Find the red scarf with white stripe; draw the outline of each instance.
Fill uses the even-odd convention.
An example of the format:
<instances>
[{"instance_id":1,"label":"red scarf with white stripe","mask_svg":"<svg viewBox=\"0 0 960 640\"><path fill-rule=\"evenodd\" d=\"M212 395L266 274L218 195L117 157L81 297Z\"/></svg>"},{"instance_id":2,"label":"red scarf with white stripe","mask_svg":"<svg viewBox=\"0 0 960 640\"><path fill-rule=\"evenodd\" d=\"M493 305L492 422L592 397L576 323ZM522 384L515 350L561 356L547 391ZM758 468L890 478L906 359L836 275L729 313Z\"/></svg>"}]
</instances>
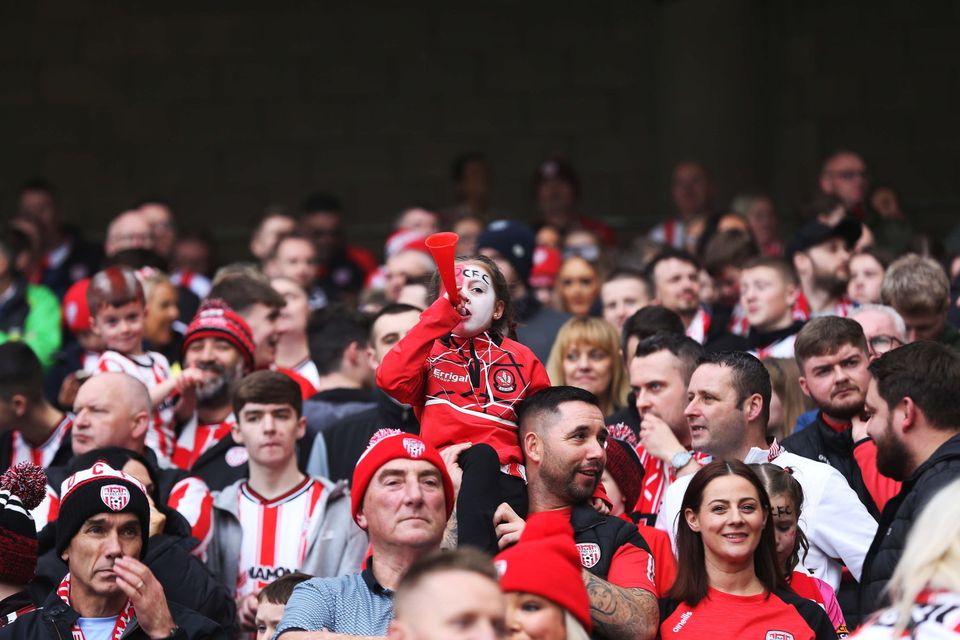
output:
<instances>
[{"instance_id":1,"label":"red scarf with white stripe","mask_svg":"<svg viewBox=\"0 0 960 640\"><path fill-rule=\"evenodd\" d=\"M119 640L123 635L131 620L135 618L135 610L131 601L128 598L116 620L115 626L110 636L111 640ZM70 591L71 577L68 572L61 582L57 589L57 594L66 605L70 606ZM75 622L71 631L73 640L85 640L85 636L77 621Z\"/></svg>"}]
</instances>

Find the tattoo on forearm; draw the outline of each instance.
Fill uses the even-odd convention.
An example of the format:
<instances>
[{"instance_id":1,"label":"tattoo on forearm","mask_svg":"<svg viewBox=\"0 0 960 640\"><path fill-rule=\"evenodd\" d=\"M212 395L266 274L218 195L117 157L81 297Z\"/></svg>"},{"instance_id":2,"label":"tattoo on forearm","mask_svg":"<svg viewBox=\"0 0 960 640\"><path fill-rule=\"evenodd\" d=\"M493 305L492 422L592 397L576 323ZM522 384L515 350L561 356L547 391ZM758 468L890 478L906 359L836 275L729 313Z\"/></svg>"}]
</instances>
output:
<instances>
[{"instance_id":1,"label":"tattoo on forearm","mask_svg":"<svg viewBox=\"0 0 960 640\"><path fill-rule=\"evenodd\" d=\"M656 602L652 594L642 589L626 588L616 586L584 571L585 579L595 631L606 638L651 638L655 636L658 622L658 612Z\"/></svg>"},{"instance_id":2,"label":"tattoo on forearm","mask_svg":"<svg viewBox=\"0 0 960 640\"><path fill-rule=\"evenodd\" d=\"M456 509L454 509L451 514L444 532L443 538L441 542L441 549L446 550L452 550L457 548L458 542L458 527Z\"/></svg>"}]
</instances>

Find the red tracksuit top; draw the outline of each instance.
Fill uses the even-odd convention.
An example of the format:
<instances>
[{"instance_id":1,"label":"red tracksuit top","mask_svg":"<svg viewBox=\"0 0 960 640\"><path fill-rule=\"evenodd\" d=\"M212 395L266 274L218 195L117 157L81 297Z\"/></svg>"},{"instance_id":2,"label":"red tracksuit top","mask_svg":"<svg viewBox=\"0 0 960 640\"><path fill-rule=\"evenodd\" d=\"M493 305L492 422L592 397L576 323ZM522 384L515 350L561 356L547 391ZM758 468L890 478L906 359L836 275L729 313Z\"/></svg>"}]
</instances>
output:
<instances>
[{"instance_id":1,"label":"red tracksuit top","mask_svg":"<svg viewBox=\"0 0 960 640\"><path fill-rule=\"evenodd\" d=\"M439 449L462 442L485 443L496 449L502 465L523 465L523 457L519 442L516 410L523 399L551 385L545 368L529 348L508 338L492 339L488 332L468 339L452 336L451 331L462 320L456 309L446 298L441 297L422 313L418 324L385 355L377 371L376 382L383 391L399 402L411 405L421 425L421 437Z\"/></svg>"}]
</instances>

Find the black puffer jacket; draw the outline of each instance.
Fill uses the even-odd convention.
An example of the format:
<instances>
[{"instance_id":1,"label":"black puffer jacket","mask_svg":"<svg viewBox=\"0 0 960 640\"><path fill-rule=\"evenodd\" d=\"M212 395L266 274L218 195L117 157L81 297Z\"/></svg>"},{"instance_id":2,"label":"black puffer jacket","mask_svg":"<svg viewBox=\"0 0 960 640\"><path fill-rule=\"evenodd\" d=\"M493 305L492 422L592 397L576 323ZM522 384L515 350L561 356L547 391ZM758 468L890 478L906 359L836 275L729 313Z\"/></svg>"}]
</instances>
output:
<instances>
[{"instance_id":1,"label":"black puffer jacket","mask_svg":"<svg viewBox=\"0 0 960 640\"><path fill-rule=\"evenodd\" d=\"M881 596L902 554L910 529L923 508L937 492L952 481L960 477L960 433L943 444L905 481L899 494L889 501L883 511L875 538L864 561L860 596L861 608L864 613L875 611L889 604Z\"/></svg>"},{"instance_id":2,"label":"black puffer jacket","mask_svg":"<svg viewBox=\"0 0 960 640\"><path fill-rule=\"evenodd\" d=\"M232 630L236 623L236 606L232 596L225 586L220 584L201 561L191 553L198 543L190 534L190 526L181 515L173 510L162 509L167 518L163 532L149 538L146 554L142 560L151 570L164 589L168 602L178 604L209 618L227 630ZM54 592L68 569L54 549L50 549L39 556L36 577L29 587L35 602L41 603L49 593ZM55 536L55 521L41 532L41 552Z\"/></svg>"},{"instance_id":3,"label":"black puffer jacket","mask_svg":"<svg viewBox=\"0 0 960 640\"><path fill-rule=\"evenodd\" d=\"M79 615L53 592L46 599L41 608L17 618L13 623L0 629L0 640L68 640L72 638L72 628ZM178 630L171 638L175 640L227 640L228 636L217 624L191 610L169 602L168 607ZM123 640L149 640L149 636L139 626L134 617L123 636Z\"/></svg>"}]
</instances>

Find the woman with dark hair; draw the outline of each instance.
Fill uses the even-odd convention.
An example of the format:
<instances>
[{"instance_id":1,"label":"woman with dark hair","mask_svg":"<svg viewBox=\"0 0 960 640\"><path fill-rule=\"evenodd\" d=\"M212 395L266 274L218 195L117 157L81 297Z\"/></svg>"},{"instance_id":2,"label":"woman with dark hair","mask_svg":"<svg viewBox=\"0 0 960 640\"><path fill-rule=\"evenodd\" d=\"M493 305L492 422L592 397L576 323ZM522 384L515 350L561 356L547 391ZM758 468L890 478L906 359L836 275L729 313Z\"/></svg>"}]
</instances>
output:
<instances>
[{"instance_id":1,"label":"woman with dark hair","mask_svg":"<svg viewBox=\"0 0 960 640\"><path fill-rule=\"evenodd\" d=\"M799 640L825 640L837 638L834 629L823 610L815 603L799 596L787 587L778 565L770 501L759 479L748 466L739 461L715 461L704 467L693 477L683 497L677 535L678 571L676 581L661 604L661 636L683 638L764 638L775 632Z\"/></svg>"}]
</instances>

